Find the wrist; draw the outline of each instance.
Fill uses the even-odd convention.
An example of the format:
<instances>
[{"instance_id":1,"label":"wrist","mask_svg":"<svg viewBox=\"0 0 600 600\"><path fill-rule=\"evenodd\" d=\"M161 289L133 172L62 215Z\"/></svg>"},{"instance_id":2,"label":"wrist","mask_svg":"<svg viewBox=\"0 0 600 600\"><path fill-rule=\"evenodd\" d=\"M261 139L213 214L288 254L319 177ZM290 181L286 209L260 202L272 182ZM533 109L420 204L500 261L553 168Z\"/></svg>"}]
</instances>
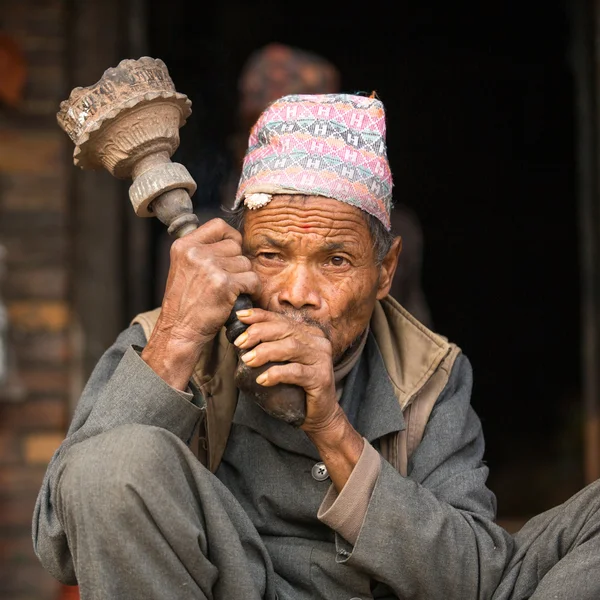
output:
<instances>
[{"instance_id":1,"label":"wrist","mask_svg":"<svg viewBox=\"0 0 600 600\"><path fill-rule=\"evenodd\" d=\"M151 336L141 354L141 358L152 368L154 372L173 388L185 391L201 354L203 346L160 331L156 329Z\"/></svg>"},{"instance_id":2,"label":"wrist","mask_svg":"<svg viewBox=\"0 0 600 600\"><path fill-rule=\"evenodd\" d=\"M352 426L348 420L342 408L337 405L336 409L329 419L318 426L312 428L305 432L322 455L325 454L336 453L345 448L359 444L362 452L362 437Z\"/></svg>"}]
</instances>

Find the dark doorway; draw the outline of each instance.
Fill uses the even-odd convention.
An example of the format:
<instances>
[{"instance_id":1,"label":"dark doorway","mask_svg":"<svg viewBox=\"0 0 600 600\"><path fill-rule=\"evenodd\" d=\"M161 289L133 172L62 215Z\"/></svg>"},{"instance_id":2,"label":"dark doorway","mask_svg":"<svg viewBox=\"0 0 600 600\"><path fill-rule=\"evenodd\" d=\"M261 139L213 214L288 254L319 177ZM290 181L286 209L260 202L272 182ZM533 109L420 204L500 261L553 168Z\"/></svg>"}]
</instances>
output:
<instances>
[{"instance_id":1,"label":"dark doorway","mask_svg":"<svg viewBox=\"0 0 600 600\"><path fill-rule=\"evenodd\" d=\"M569 62L570 30L564 2L526 3L469 3L469 7L448 2L332 3L281 10L281 1L204 3L200 13L192 0L149 1L150 55L164 59L179 90L192 98L194 113L182 131L182 143L176 157L205 183L194 199L214 208L218 187L227 173L226 141L235 126L238 75L250 52L272 41L289 44L321 54L340 68L344 92L376 91L387 107L389 155L395 179L395 198L415 210L422 224L425 246L423 284L437 331L459 344L474 366L473 404L483 423L491 472L489 484L498 496L500 516L529 516L562 501L583 486L581 426L579 289L573 77Z\"/></svg>"}]
</instances>

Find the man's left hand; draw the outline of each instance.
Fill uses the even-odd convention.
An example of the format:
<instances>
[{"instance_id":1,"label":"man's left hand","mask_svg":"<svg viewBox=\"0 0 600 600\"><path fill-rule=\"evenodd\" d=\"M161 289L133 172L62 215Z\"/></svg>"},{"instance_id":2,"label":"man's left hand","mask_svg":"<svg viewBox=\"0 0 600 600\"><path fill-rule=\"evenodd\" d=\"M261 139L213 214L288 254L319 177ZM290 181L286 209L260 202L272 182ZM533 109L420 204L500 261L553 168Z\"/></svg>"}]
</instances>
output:
<instances>
[{"instance_id":1,"label":"man's left hand","mask_svg":"<svg viewBox=\"0 0 600 600\"><path fill-rule=\"evenodd\" d=\"M334 426L340 410L336 396L333 370L332 345L320 328L275 312L255 308L248 311L239 311L239 320L251 326L234 343L241 349L252 348L241 357L249 367L258 367L270 362L285 362L286 364L272 366L257 379L258 383L266 387L274 386L280 383L297 385L305 389L307 406L306 419L301 428L307 432L320 432Z\"/></svg>"}]
</instances>

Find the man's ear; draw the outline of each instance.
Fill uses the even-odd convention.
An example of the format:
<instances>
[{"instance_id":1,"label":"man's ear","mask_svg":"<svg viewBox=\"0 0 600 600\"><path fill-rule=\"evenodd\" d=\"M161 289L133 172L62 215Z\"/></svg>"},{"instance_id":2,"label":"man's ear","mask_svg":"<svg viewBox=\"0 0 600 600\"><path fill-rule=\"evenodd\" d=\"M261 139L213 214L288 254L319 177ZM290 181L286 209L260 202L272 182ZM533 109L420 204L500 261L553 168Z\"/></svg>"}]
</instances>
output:
<instances>
[{"instance_id":1,"label":"man's ear","mask_svg":"<svg viewBox=\"0 0 600 600\"><path fill-rule=\"evenodd\" d=\"M378 286L378 290L376 298L380 300L387 296L390 290L391 286L398 263L398 261L402 248L402 238L399 236L395 238L389 251L383 260L380 269L380 274Z\"/></svg>"}]
</instances>

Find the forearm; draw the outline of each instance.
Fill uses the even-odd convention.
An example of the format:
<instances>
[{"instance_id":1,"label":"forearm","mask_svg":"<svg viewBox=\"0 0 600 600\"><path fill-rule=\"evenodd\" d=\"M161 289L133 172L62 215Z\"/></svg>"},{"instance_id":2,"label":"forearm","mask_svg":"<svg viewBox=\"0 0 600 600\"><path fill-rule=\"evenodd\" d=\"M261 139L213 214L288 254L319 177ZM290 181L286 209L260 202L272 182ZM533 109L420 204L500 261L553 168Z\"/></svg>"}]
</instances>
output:
<instances>
[{"instance_id":1,"label":"forearm","mask_svg":"<svg viewBox=\"0 0 600 600\"><path fill-rule=\"evenodd\" d=\"M175 389L182 391L187 390L192 374L202 350L202 346L179 339L159 330L154 332L140 356L148 366L166 383Z\"/></svg>"}]
</instances>

